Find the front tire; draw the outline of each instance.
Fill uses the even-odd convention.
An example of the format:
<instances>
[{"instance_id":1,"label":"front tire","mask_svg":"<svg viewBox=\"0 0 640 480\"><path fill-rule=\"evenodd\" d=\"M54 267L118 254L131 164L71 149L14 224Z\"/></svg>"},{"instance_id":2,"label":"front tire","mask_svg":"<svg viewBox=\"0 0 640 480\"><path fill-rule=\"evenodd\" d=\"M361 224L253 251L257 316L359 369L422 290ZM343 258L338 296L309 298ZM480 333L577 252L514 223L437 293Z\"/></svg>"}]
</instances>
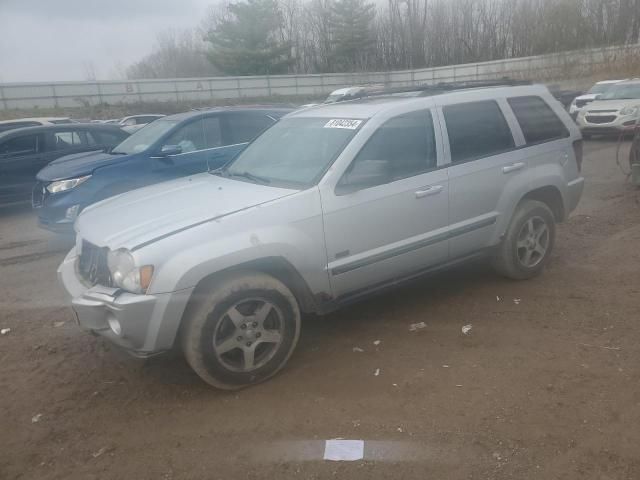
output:
<instances>
[{"instance_id":1,"label":"front tire","mask_svg":"<svg viewBox=\"0 0 640 480\"><path fill-rule=\"evenodd\" d=\"M297 301L289 289L280 281L266 274L257 272L234 273L216 282L197 301L196 305L187 313L182 333L182 345L187 362L204 381L217 388L228 390L233 390L264 381L277 373L287 362L297 343L300 331L301 317Z\"/></svg>"},{"instance_id":2,"label":"front tire","mask_svg":"<svg viewBox=\"0 0 640 480\"><path fill-rule=\"evenodd\" d=\"M500 274L509 278L519 280L528 279L540 274L550 257L555 239L555 220L552 212L546 204L535 200L525 200L518 205L506 233L493 258L493 267Z\"/></svg>"}]
</instances>

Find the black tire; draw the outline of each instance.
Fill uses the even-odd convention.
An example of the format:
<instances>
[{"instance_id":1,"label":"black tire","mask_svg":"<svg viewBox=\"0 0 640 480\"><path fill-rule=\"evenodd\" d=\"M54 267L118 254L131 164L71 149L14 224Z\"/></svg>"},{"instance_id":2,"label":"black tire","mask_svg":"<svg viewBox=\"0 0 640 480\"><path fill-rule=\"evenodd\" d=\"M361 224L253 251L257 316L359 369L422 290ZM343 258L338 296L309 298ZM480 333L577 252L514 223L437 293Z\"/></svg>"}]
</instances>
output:
<instances>
[{"instance_id":1,"label":"black tire","mask_svg":"<svg viewBox=\"0 0 640 480\"><path fill-rule=\"evenodd\" d=\"M204 381L217 388L228 390L234 390L264 381L278 372L287 362L297 343L300 332L301 316L297 301L289 289L280 281L266 274L257 272L241 272L228 275L211 285L189 310L182 326L181 339L184 354L188 363Z\"/></svg>"},{"instance_id":2,"label":"black tire","mask_svg":"<svg viewBox=\"0 0 640 480\"><path fill-rule=\"evenodd\" d=\"M492 263L495 270L500 274L511 279L522 280L531 278L540 274L549 260L555 242L555 221L552 211L545 203L534 200L524 200L518 205L503 239L501 243L496 250ZM543 233L542 224L546 227L547 234ZM540 231L539 241L534 240ZM533 233L530 232L533 224Z\"/></svg>"}]
</instances>

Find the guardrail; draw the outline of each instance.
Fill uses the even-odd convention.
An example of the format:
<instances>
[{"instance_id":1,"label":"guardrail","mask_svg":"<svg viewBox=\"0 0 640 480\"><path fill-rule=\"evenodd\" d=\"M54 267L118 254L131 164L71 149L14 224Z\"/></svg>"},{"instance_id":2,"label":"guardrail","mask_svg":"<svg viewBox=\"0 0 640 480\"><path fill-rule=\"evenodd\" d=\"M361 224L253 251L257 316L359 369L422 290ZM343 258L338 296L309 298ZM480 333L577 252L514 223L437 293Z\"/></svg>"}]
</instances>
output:
<instances>
[{"instance_id":1,"label":"guardrail","mask_svg":"<svg viewBox=\"0 0 640 480\"><path fill-rule=\"evenodd\" d=\"M487 80L508 76L514 78L531 78L537 80L549 80L583 76L628 58L638 59L640 55L640 44L566 52L537 56L423 69L385 72L229 77L72 82L26 83L10 83L0 84L0 109L73 107L102 104L153 102L207 101L211 100L303 95L320 97L335 89L346 86L373 83L393 87L411 86L415 84L464 80Z\"/></svg>"}]
</instances>

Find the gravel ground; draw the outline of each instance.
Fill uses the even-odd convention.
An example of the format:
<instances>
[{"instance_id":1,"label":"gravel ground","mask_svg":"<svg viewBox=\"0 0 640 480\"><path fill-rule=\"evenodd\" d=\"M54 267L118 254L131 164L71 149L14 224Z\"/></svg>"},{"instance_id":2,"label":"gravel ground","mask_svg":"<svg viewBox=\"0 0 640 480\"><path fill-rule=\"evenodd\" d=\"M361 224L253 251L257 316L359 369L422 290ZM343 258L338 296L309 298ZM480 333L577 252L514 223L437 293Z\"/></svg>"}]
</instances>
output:
<instances>
[{"instance_id":1,"label":"gravel ground","mask_svg":"<svg viewBox=\"0 0 640 480\"><path fill-rule=\"evenodd\" d=\"M553 259L543 276L527 282L511 282L495 276L484 264L468 265L359 304L324 318L305 318L301 341L288 366L270 382L235 393L220 392L205 386L178 355L136 360L76 327L56 279L55 269L73 242L38 230L29 208L0 211L0 328L12 329L0 341L0 479L116 479L337 478L557 479L640 479L640 357L640 307L638 278L640 229L639 192L629 185L615 163L615 142L599 141L586 143L584 172L588 182L580 207L560 229ZM357 462L323 462L324 440L338 437L365 440L365 459ZM411 333L409 324L425 322L426 328ZM473 327L466 336L460 330L467 323Z\"/></svg>"}]
</instances>

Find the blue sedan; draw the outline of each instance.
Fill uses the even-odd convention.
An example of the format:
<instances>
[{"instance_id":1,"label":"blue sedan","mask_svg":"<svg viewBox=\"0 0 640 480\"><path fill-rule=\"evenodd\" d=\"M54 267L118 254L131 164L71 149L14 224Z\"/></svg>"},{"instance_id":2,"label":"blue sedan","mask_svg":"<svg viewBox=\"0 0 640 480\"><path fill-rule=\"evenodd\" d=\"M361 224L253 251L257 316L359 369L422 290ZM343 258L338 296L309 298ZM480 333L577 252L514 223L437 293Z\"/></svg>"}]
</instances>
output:
<instances>
[{"instance_id":1,"label":"blue sedan","mask_svg":"<svg viewBox=\"0 0 640 480\"><path fill-rule=\"evenodd\" d=\"M40 226L56 232L71 233L74 220L84 207L104 199L137 188L175 178L219 168L226 164L255 137L291 110L282 108L221 108L190 112L164 117L151 123L135 133L111 150L88 152L65 156L53 162L39 172L33 194L33 206L37 209Z\"/></svg>"}]
</instances>

